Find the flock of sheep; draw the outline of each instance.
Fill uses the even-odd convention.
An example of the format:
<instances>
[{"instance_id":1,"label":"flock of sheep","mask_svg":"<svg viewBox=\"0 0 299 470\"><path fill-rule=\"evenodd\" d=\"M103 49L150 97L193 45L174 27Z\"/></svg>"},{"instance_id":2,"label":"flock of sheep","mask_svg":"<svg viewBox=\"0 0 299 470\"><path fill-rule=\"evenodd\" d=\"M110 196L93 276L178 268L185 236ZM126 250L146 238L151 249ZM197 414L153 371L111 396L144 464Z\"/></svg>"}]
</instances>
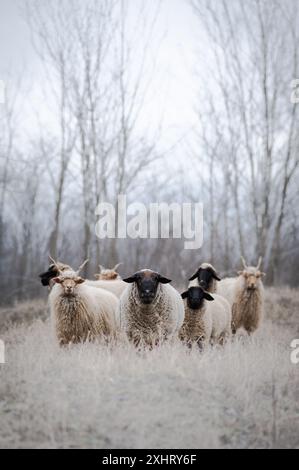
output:
<instances>
[{"instance_id":1,"label":"flock of sheep","mask_svg":"<svg viewBox=\"0 0 299 470\"><path fill-rule=\"evenodd\" d=\"M248 266L242 257L243 270L238 272L238 277L221 279L211 264L203 263L189 280L188 289L181 294L170 285L171 280L149 269L141 270L123 280L117 272L118 264L112 269L106 269L100 266L100 273L95 275L96 281L85 279L79 275L87 261L76 271L69 266L51 259L51 263L47 271L40 275L42 284L50 288L49 301L51 317L59 344L64 345L94 340L100 338L107 340L118 340L122 332L136 347L146 346L151 348L163 341L173 338L178 338L189 346L198 345L201 349L210 344L223 344L242 326L250 335L259 327L263 312L263 289L262 278L265 274L260 271L261 257L256 267Z\"/></svg>"}]
</instances>

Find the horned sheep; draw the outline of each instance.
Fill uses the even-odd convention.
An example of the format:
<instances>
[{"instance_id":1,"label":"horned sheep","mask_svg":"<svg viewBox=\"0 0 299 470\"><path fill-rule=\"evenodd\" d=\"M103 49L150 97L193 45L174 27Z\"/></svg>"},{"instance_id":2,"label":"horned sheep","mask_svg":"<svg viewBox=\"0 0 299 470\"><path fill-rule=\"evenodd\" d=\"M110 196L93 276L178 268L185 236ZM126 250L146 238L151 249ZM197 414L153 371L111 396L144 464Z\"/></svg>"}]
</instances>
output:
<instances>
[{"instance_id":1,"label":"horned sheep","mask_svg":"<svg viewBox=\"0 0 299 470\"><path fill-rule=\"evenodd\" d=\"M60 262L56 262L50 255L49 259L51 263L49 266L48 270L40 274L39 275L42 285L51 288L53 285L52 279L57 276L59 272L68 271L73 269L68 265Z\"/></svg>"},{"instance_id":2,"label":"horned sheep","mask_svg":"<svg viewBox=\"0 0 299 470\"><path fill-rule=\"evenodd\" d=\"M149 269L145 269L137 272L132 276L123 280L130 284L120 297L119 308L119 313L121 328L127 335L129 340L137 346L142 345L151 347L163 340L176 336L183 323L184 317L184 306L183 301L180 295L173 287L168 284L172 281Z\"/></svg>"},{"instance_id":3,"label":"horned sheep","mask_svg":"<svg viewBox=\"0 0 299 470\"><path fill-rule=\"evenodd\" d=\"M111 269L103 267L102 265L99 265L99 268L100 272L94 275L97 280L119 280L122 278L121 277L117 271L118 267L123 263L118 263L112 268Z\"/></svg>"},{"instance_id":4,"label":"horned sheep","mask_svg":"<svg viewBox=\"0 0 299 470\"><path fill-rule=\"evenodd\" d=\"M51 291L49 298L51 317L56 333L60 345L82 342L89 340L93 340L97 337L107 338L114 338L119 327L119 323L116 311L118 303L117 297L110 292L103 289L97 289L87 285L84 279L78 275L83 266L82 264L78 271L71 270L60 272L58 276L53 278L54 286Z\"/></svg>"},{"instance_id":5,"label":"horned sheep","mask_svg":"<svg viewBox=\"0 0 299 470\"><path fill-rule=\"evenodd\" d=\"M234 335L238 329L242 327L250 334L257 330L261 322L263 316L264 294L262 279L265 273L261 272L260 269L262 258L260 257L256 267L247 265L243 257L242 256L243 270L238 272L238 277L232 278L226 278L219 282L217 288L217 293L226 298L232 307L232 331Z\"/></svg>"}]
</instances>

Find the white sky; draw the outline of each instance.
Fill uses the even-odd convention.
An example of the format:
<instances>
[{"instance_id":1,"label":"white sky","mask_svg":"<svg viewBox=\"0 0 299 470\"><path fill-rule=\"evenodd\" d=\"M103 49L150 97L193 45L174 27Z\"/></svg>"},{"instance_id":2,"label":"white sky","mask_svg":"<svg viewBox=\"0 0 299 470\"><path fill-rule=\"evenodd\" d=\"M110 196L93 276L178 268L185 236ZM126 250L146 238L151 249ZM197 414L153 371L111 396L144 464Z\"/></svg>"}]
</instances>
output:
<instances>
[{"instance_id":1,"label":"white sky","mask_svg":"<svg viewBox=\"0 0 299 470\"><path fill-rule=\"evenodd\" d=\"M164 116L163 127L162 148L167 148L189 134L195 122L194 108L196 97L196 90L197 84L193 74L196 63L194 54L197 50L198 38L198 23L187 0L162 0L162 5L157 24L157 36L164 36L159 48L156 71L146 104L146 115L150 117L149 121L156 123L160 118L162 111ZM37 115L46 126L55 126L51 112L44 102L43 85L43 79L38 59L31 45L29 29L20 16L18 4L24 5L24 1L12 0L0 0L0 79L7 79L7 70L15 78L22 75L22 114L24 126L27 133L33 134ZM129 0L133 5L140 0ZM152 53L157 54L155 49Z\"/></svg>"}]
</instances>

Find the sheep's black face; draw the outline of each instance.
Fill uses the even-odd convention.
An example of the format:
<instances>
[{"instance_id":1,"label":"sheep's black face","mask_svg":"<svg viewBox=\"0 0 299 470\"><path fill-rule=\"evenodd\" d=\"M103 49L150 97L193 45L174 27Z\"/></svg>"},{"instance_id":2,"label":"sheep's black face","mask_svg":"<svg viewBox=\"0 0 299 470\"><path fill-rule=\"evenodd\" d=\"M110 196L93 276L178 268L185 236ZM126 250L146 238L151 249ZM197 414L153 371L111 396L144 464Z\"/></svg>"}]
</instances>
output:
<instances>
[{"instance_id":1,"label":"sheep's black face","mask_svg":"<svg viewBox=\"0 0 299 470\"><path fill-rule=\"evenodd\" d=\"M40 279L43 286L49 286L51 280L59 275L59 271L61 272L67 270L71 270L71 267L67 265L60 263L56 264L51 264L46 272L39 274Z\"/></svg>"},{"instance_id":2,"label":"sheep's black face","mask_svg":"<svg viewBox=\"0 0 299 470\"><path fill-rule=\"evenodd\" d=\"M143 270L137 272L132 276L123 280L126 282L131 283L135 282L137 287L139 297L141 302L146 305L151 304L154 300L156 296L159 283L166 284L172 281L162 276L158 273L150 270Z\"/></svg>"},{"instance_id":3,"label":"sheep's black face","mask_svg":"<svg viewBox=\"0 0 299 470\"><path fill-rule=\"evenodd\" d=\"M205 269L201 269L199 274L198 277L198 281L200 286L204 289L208 289L211 285L215 276L215 274L213 270L209 268Z\"/></svg>"},{"instance_id":4,"label":"sheep's black face","mask_svg":"<svg viewBox=\"0 0 299 470\"><path fill-rule=\"evenodd\" d=\"M199 287L193 286L195 287L191 287L181 295L183 299L187 298L187 304L189 308L193 310L197 310L201 307L204 300L205 299L209 301L215 300L214 299L209 293L204 291L201 287Z\"/></svg>"},{"instance_id":5,"label":"sheep's black face","mask_svg":"<svg viewBox=\"0 0 299 470\"><path fill-rule=\"evenodd\" d=\"M197 271L189 280L194 280L197 276L198 280L199 286L206 290L210 288L212 283L213 279L215 279L219 281L221 280L215 270L211 267L204 268L200 267Z\"/></svg>"},{"instance_id":6,"label":"sheep's black face","mask_svg":"<svg viewBox=\"0 0 299 470\"><path fill-rule=\"evenodd\" d=\"M56 266L53 264L51 265L50 265L47 271L43 273L39 274L40 279L43 286L49 286L49 284L50 280L58 275L58 271Z\"/></svg>"}]
</instances>

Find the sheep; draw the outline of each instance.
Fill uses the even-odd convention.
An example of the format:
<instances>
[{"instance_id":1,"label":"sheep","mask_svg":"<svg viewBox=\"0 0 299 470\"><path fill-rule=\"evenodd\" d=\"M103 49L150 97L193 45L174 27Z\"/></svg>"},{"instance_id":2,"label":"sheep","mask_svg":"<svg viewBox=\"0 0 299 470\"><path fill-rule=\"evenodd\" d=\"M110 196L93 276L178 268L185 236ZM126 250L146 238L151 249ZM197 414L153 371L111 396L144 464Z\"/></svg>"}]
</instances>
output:
<instances>
[{"instance_id":1,"label":"sheep","mask_svg":"<svg viewBox=\"0 0 299 470\"><path fill-rule=\"evenodd\" d=\"M86 284L92 287L106 290L114 294L118 298L122 295L123 291L127 288L127 284L121 279L116 279L114 280L99 280L95 281L91 280L86 280Z\"/></svg>"},{"instance_id":2,"label":"sheep","mask_svg":"<svg viewBox=\"0 0 299 470\"><path fill-rule=\"evenodd\" d=\"M196 286L200 286L207 292L212 293L216 292L216 282L222 280L218 274L215 269L211 264L207 263L202 263L198 269L189 279L189 287Z\"/></svg>"},{"instance_id":3,"label":"sheep","mask_svg":"<svg viewBox=\"0 0 299 470\"><path fill-rule=\"evenodd\" d=\"M54 285L49 296L49 301L52 324L54 325L59 344L62 346L72 343L91 341L98 337L109 339L115 337L119 328L119 322L116 311L118 303L117 297L110 292L102 289L98 289L88 286L83 278L78 275L84 264L76 271L71 270L60 272L58 276L53 279Z\"/></svg>"},{"instance_id":4,"label":"sheep","mask_svg":"<svg viewBox=\"0 0 299 470\"><path fill-rule=\"evenodd\" d=\"M152 347L161 341L176 336L183 323L184 317L184 306L183 301L179 293L169 284L171 280L164 277L158 273L148 269L144 269L137 272L123 281L130 284L120 297L119 308L118 306L121 328L126 334L129 340L136 346L142 345Z\"/></svg>"},{"instance_id":5,"label":"sheep","mask_svg":"<svg viewBox=\"0 0 299 470\"><path fill-rule=\"evenodd\" d=\"M121 279L121 277L117 271L117 269L121 263L118 263L111 269L104 268L103 266L99 265L100 269L100 273L94 276L98 279L95 281L88 280L87 282L89 286L105 289L111 292L119 298L123 292L127 288L127 284Z\"/></svg>"},{"instance_id":6,"label":"sheep","mask_svg":"<svg viewBox=\"0 0 299 470\"><path fill-rule=\"evenodd\" d=\"M223 297L216 294L212 295L199 286L190 286L188 290L182 293L182 298L184 299L185 313L185 317L183 325L180 330L179 335L180 339L185 342L190 346L196 342L200 348L206 347L209 343L213 344L217 343L222 344L231 336L231 309L229 304Z\"/></svg>"},{"instance_id":7,"label":"sheep","mask_svg":"<svg viewBox=\"0 0 299 470\"><path fill-rule=\"evenodd\" d=\"M258 329L263 317L264 291L262 280L265 273L261 272L260 269L262 258L260 257L256 267L247 265L243 257L241 257L244 269L242 271L238 271L238 277L232 278L227 278L218 283L217 289L217 293L225 297L232 307L232 331L234 335L238 329L242 327L246 330L249 335Z\"/></svg>"},{"instance_id":8,"label":"sheep","mask_svg":"<svg viewBox=\"0 0 299 470\"><path fill-rule=\"evenodd\" d=\"M184 292L181 295L184 300L185 314L184 321L179 333L179 338L190 346L194 343L197 343L200 348L206 346L210 340L212 332L212 317L207 308L208 305L206 301L210 301L214 300L211 295L198 286L191 286Z\"/></svg>"},{"instance_id":9,"label":"sheep","mask_svg":"<svg viewBox=\"0 0 299 470\"><path fill-rule=\"evenodd\" d=\"M105 268L101 265L99 265L100 272L94 275L97 280L116 280L116 279L120 280L122 278L121 277L117 271L118 267L123 263L118 263L111 269Z\"/></svg>"}]
</instances>

